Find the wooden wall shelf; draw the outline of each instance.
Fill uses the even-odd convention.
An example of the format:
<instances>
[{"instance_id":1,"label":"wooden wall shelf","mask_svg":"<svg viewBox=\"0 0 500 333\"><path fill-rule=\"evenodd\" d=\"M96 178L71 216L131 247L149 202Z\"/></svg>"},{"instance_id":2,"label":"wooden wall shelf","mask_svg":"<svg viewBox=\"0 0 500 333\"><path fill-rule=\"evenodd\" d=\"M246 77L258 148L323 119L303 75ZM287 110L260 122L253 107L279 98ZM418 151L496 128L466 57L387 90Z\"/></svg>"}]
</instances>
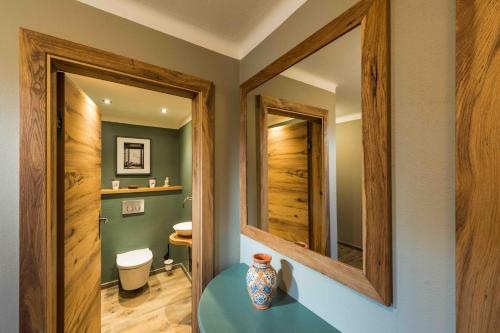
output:
<instances>
[{"instance_id":1,"label":"wooden wall shelf","mask_svg":"<svg viewBox=\"0 0 500 333\"><path fill-rule=\"evenodd\" d=\"M135 188L137 189L124 188L116 190L110 189L101 189L101 195L109 195L122 194L141 193L154 192L173 191L177 191L182 190L182 186L169 186L167 187L156 187L152 188L146 187Z\"/></svg>"}]
</instances>

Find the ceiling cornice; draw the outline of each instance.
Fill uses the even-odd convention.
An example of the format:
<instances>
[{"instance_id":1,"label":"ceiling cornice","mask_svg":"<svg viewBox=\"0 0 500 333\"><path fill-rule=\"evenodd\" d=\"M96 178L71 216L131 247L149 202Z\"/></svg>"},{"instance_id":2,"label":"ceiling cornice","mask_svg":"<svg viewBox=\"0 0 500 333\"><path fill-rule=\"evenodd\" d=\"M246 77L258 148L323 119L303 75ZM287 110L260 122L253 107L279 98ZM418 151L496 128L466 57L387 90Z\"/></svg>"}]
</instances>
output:
<instances>
[{"instance_id":1,"label":"ceiling cornice","mask_svg":"<svg viewBox=\"0 0 500 333\"><path fill-rule=\"evenodd\" d=\"M337 84L336 83L303 70L297 67L292 67L287 70L279 74L288 78L308 84L315 87L335 93L337 88Z\"/></svg>"},{"instance_id":2,"label":"ceiling cornice","mask_svg":"<svg viewBox=\"0 0 500 333\"><path fill-rule=\"evenodd\" d=\"M336 118L336 122L337 124L351 121L356 120L358 120L362 118L362 114L360 113L353 113L355 114L350 114L342 116L340 116Z\"/></svg>"},{"instance_id":3,"label":"ceiling cornice","mask_svg":"<svg viewBox=\"0 0 500 333\"><path fill-rule=\"evenodd\" d=\"M241 60L257 46L275 30L308 0L287 0L282 2L272 10L268 12L267 16L257 25L245 40L240 43L239 48L239 55L238 59Z\"/></svg>"},{"instance_id":4,"label":"ceiling cornice","mask_svg":"<svg viewBox=\"0 0 500 333\"><path fill-rule=\"evenodd\" d=\"M128 0L77 0L77 1L121 17L191 43L224 55L240 60L259 44L301 6L308 0L289 0L283 1L273 8L249 34L244 40L237 42L233 42L191 24L185 22L162 12L156 11L138 1Z\"/></svg>"}]
</instances>

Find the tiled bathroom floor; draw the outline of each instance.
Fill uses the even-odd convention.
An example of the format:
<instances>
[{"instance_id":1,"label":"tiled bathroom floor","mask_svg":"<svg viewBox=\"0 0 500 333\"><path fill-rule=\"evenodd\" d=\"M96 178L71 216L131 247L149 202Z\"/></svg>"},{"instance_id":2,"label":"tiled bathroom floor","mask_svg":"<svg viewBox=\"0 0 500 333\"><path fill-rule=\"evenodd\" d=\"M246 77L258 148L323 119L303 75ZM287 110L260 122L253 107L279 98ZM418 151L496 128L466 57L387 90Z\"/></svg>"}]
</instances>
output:
<instances>
[{"instance_id":1,"label":"tiled bathroom floor","mask_svg":"<svg viewBox=\"0 0 500 333\"><path fill-rule=\"evenodd\" d=\"M144 287L142 291L136 292L130 292L120 291L117 286L101 290L101 333L108 333L127 332L132 333L167 332L171 333L178 332L191 332L191 283L181 268L176 268L170 276L163 272L150 276L148 283L148 287Z\"/></svg>"}]
</instances>

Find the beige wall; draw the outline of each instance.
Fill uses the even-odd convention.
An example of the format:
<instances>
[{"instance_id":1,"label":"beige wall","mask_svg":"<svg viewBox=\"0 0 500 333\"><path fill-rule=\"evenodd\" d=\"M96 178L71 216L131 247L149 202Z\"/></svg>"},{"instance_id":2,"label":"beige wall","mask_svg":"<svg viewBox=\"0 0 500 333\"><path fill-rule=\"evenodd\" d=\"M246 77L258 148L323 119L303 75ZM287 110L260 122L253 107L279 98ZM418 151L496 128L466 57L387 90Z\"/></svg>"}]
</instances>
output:
<instances>
[{"instance_id":1,"label":"beige wall","mask_svg":"<svg viewBox=\"0 0 500 333\"><path fill-rule=\"evenodd\" d=\"M291 295L343 332L407 333L420 332L450 333L455 331L454 208L454 80L455 0L391 0L391 52L392 190L394 306L385 307L246 237L241 235L240 261L251 263L251 254L258 251L267 251L273 255L274 268L290 272L288 289ZM309 0L269 37L241 61L240 82L244 81L334 17L335 11L327 8L343 1Z\"/></svg>"},{"instance_id":2,"label":"beige wall","mask_svg":"<svg viewBox=\"0 0 500 333\"><path fill-rule=\"evenodd\" d=\"M336 124L336 161L337 183L337 211L338 241L361 248L362 248L362 135L361 120L356 120Z\"/></svg>"},{"instance_id":3,"label":"beige wall","mask_svg":"<svg viewBox=\"0 0 500 333\"><path fill-rule=\"evenodd\" d=\"M0 173L6 175L0 181L0 215L0 316L0 332L5 333L17 332L18 322L18 294L19 242L18 184L19 166L19 102L18 27L24 27L175 70L195 75L215 82L215 123L215 175L216 179L215 194L215 261L217 270L237 261L239 244L238 147L233 140L239 136L238 123L239 119L238 108L238 61L207 50L106 13L72 0L7 0L1 2L0 15L0 150L1 156Z\"/></svg>"}]
</instances>

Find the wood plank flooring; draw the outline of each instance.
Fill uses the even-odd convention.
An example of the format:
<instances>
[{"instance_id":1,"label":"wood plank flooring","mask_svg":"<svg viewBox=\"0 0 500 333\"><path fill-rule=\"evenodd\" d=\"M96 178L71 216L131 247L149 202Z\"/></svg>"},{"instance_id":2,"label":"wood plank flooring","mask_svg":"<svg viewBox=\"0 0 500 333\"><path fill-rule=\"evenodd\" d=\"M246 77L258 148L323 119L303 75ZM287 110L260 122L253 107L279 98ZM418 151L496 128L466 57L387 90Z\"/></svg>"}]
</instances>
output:
<instances>
[{"instance_id":1,"label":"wood plank flooring","mask_svg":"<svg viewBox=\"0 0 500 333\"><path fill-rule=\"evenodd\" d=\"M135 292L122 291L116 286L101 290L101 333L110 333L127 332L131 333L166 332L170 333L185 332L191 332L191 283L181 268L176 268L170 276L163 272L150 276L148 283L142 290Z\"/></svg>"},{"instance_id":2,"label":"wood plank flooring","mask_svg":"<svg viewBox=\"0 0 500 333\"><path fill-rule=\"evenodd\" d=\"M338 260L353 267L360 269L363 269L363 251L360 250L353 247L338 243Z\"/></svg>"}]
</instances>

